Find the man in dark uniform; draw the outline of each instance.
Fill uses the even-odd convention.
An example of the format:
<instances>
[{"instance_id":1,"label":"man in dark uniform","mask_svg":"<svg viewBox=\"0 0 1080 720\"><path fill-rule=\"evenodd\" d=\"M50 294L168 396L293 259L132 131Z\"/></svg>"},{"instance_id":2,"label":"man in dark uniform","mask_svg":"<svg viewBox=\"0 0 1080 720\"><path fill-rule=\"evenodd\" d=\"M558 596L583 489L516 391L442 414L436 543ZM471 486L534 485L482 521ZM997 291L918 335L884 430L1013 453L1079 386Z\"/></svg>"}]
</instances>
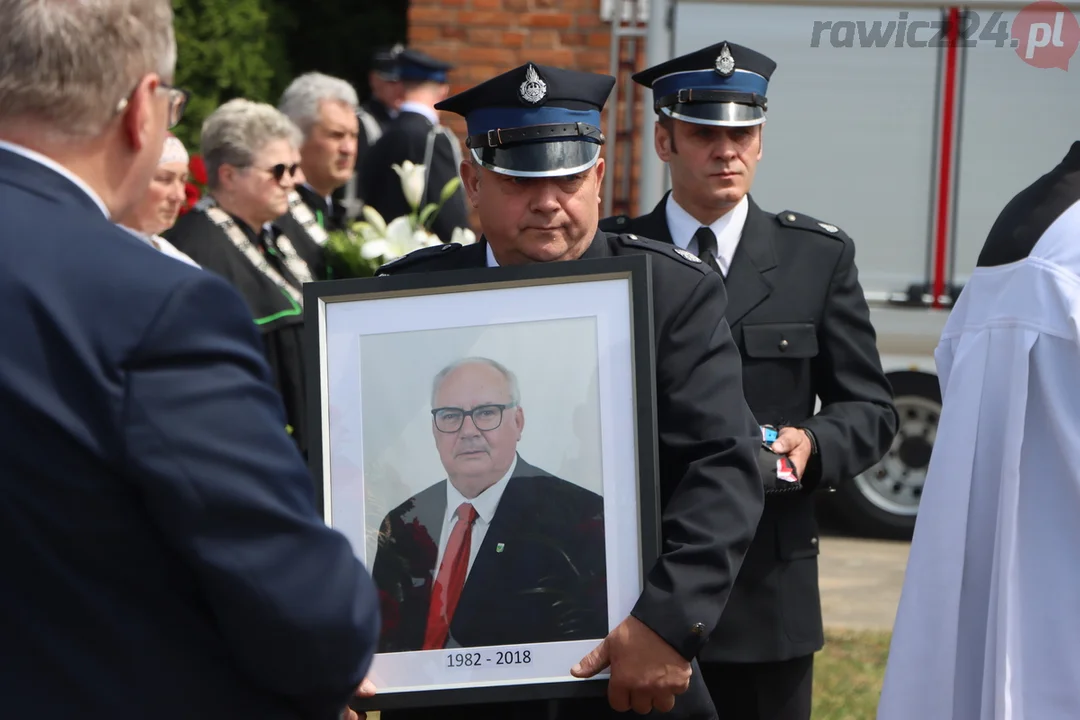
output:
<instances>
[{"instance_id":1,"label":"man in dark uniform","mask_svg":"<svg viewBox=\"0 0 1080 720\"><path fill-rule=\"evenodd\" d=\"M372 95L359 107L358 114L360 121L357 166L360 167L367 151L372 147L386 130L397 115L402 101L401 77L398 69L397 56L405 49L400 44L393 47L380 49L375 53L369 80Z\"/></svg>"},{"instance_id":2,"label":"man in dark uniform","mask_svg":"<svg viewBox=\"0 0 1080 720\"><path fill-rule=\"evenodd\" d=\"M652 89L658 119L654 137L656 153L670 166L672 189L650 214L632 219L623 216L602 220L601 229L647 236L694 254L725 276L728 322L743 359L744 393L759 423L780 429L773 449L789 457L802 489L768 496L761 522L722 619L699 657L703 674L722 717L731 720L806 720L810 719L813 657L824 644L818 585L818 538L813 493L846 481L876 463L890 446L898 426L890 386L882 370L867 304L857 278L853 241L836 226L790 210L774 215L759 208L748 194L761 153L767 84L776 64L764 55L725 41L637 73L633 80Z\"/></svg>"},{"instance_id":3,"label":"man in dark uniform","mask_svg":"<svg viewBox=\"0 0 1080 720\"><path fill-rule=\"evenodd\" d=\"M693 662L721 615L759 518L764 496L758 465L759 429L742 395L741 362L724 317L727 301L720 275L689 254L633 234L610 234L597 229L603 175L601 111L614 84L613 77L536 65L530 62L438 104L438 108L466 117L470 155L461 165L464 187L486 231L477 244L454 244L418 250L382 267L383 275L643 254L652 258L652 276L663 547L657 563L646 571L644 589L629 616L571 672L585 678L611 664L607 697L549 702L524 702L382 713L384 720L411 718L527 719L624 717L614 711L667 712L667 717L714 720L718 717Z\"/></svg>"},{"instance_id":4,"label":"man in dark uniform","mask_svg":"<svg viewBox=\"0 0 1080 720\"><path fill-rule=\"evenodd\" d=\"M440 124L436 104L445 98L449 90L447 75L452 66L413 49L405 49L397 55L398 70L404 85L405 98L398 116L367 155L360 173L360 197L381 214L387 222L413 211L402 189L401 180L392 165L401 165L406 161L425 166L424 188L420 197L419 208L438 202L445 184L458 176L460 149L457 138ZM469 228L469 223L463 191L460 187L444 203L428 228L444 242L450 242L454 228Z\"/></svg>"}]
</instances>

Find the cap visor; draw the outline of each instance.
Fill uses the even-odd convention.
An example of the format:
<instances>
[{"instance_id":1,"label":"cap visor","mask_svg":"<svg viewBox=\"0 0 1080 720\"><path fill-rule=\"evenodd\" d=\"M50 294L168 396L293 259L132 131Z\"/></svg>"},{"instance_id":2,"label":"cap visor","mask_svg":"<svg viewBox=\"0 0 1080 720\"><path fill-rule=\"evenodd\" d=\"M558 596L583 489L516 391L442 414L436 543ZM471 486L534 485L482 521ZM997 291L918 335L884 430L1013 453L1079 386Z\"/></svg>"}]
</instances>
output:
<instances>
[{"instance_id":1,"label":"cap visor","mask_svg":"<svg viewBox=\"0 0 1080 720\"><path fill-rule=\"evenodd\" d=\"M488 147L471 149L472 157L484 167L494 172L515 177L554 177L577 174L589 169L595 164L601 153L601 145L593 142L574 140L525 143L507 147Z\"/></svg>"},{"instance_id":2,"label":"cap visor","mask_svg":"<svg viewBox=\"0 0 1080 720\"><path fill-rule=\"evenodd\" d=\"M740 127L757 125L765 122L765 113L762 107L739 103L725 102L723 103L678 103L673 106L660 108L662 112L676 119L703 125Z\"/></svg>"}]
</instances>

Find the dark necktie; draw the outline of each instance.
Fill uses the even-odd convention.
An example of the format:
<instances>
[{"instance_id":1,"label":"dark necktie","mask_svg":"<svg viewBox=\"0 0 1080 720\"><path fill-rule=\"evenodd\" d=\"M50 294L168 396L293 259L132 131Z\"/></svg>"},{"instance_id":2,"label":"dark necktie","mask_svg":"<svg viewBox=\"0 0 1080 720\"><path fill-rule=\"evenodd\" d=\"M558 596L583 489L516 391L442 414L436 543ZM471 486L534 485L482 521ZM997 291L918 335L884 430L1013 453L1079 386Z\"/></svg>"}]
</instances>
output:
<instances>
[{"instance_id":1,"label":"dark necktie","mask_svg":"<svg viewBox=\"0 0 1080 720\"><path fill-rule=\"evenodd\" d=\"M694 239L697 240L698 250L697 256L704 262L714 269L719 270L716 254L717 250L717 239L710 227L702 226L694 233Z\"/></svg>"},{"instance_id":2,"label":"dark necktie","mask_svg":"<svg viewBox=\"0 0 1080 720\"><path fill-rule=\"evenodd\" d=\"M452 529L437 577L432 590L423 649L436 649L443 648L448 637L450 624L466 579L471 548L472 528L478 515L474 507L467 503L462 503L456 510L457 521Z\"/></svg>"}]
</instances>

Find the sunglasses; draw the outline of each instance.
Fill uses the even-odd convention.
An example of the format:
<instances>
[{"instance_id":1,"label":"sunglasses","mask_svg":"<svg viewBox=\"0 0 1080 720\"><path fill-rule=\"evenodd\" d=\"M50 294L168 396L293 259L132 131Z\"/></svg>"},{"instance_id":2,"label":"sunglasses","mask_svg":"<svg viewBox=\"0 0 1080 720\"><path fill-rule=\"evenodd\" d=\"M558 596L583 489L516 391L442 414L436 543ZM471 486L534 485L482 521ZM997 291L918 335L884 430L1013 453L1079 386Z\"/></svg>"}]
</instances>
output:
<instances>
[{"instance_id":1,"label":"sunglasses","mask_svg":"<svg viewBox=\"0 0 1080 720\"><path fill-rule=\"evenodd\" d=\"M299 164L288 165L284 163L280 163L270 168L259 168L269 173L276 179L279 183L287 172L290 176L294 176L297 172L299 168Z\"/></svg>"}]
</instances>

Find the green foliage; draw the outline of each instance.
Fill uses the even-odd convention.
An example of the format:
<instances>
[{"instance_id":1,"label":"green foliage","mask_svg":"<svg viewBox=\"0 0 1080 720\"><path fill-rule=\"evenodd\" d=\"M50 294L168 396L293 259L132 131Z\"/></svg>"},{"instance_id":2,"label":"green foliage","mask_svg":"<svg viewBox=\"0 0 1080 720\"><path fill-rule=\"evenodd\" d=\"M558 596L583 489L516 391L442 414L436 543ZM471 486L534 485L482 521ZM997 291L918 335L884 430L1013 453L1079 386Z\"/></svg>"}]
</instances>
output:
<instances>
[{"instance_id":1,"label":"green foliage","mask_svg":"<svg viewBox=\"0 0 1080 720\"><path fill-rule=\"evenodd\" d=\"M198 152L198 140L202 122L219 104L236 97L245 97L252 100L276 103L276 94L288 82L289 66L283 42L273 31L272 21L277 11L272 0L173 0L178 53L176 84L192 93L184 118L174 132L193 153Z\"/></svg>"}]
</instances>

